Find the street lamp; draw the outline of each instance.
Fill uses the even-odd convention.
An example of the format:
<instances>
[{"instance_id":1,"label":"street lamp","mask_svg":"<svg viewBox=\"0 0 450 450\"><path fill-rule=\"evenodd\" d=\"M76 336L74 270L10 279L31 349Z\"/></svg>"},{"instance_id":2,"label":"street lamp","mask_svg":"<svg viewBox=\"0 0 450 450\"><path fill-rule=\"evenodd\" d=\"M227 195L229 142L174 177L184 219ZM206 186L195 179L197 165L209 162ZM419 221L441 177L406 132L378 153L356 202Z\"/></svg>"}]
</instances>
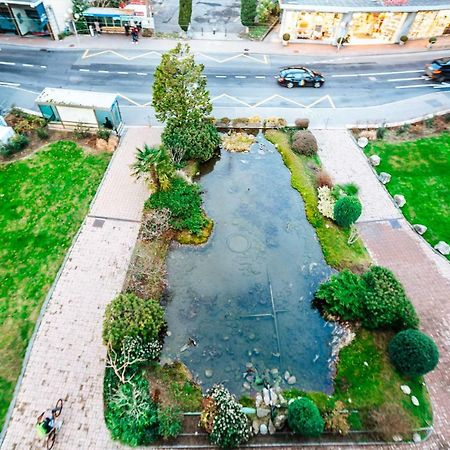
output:
<instances>
[{"instance_id":1,"label":"street lamp","mask_svg":"<svg viewBox=\"0 0 450 450\"><path fill-rule=\"evenodd\" d=\"M77 20L80 18L80 14L77 13L73 14L73 9L69 8L64 16L66 23L70 23L72 27L76 37L78 44L79 42L79 37L75 22Z\"/></svg>"}]
</instances>

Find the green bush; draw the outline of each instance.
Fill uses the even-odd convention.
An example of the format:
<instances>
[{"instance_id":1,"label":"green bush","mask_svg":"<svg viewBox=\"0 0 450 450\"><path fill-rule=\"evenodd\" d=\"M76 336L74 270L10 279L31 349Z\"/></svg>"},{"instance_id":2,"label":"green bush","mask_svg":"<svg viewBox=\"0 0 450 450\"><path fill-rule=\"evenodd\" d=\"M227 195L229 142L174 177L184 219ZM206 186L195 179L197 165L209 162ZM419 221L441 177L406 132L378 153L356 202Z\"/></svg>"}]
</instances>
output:
<instances>
[{"instance_id":1,"label":"green bush","mask_svg":"<svg viewBox=\"0 0 450 450\"><path fill-rule=\"evenodd\" d=\"M384 126L382 126L376 129L376 135L377 139L382 140L385 138L388 132L388 129Z\"/></svg>"},{"instance_id":2,"label":"green bush","mask_svg":"<svg viewBox=\"0 0 450 450\"><path fill-rule=\"evenodd\" d=\"M390 358L392 363L400 373L408 376L415 377L421 376L431 371L437 366L439 359L439 351L434 341L427 335L415 329L408 329L398 333L390 342L388 348Z\"/></svg>"},{"instance_id":3,"label":"green bush","mask_svg":"<svg viewBox=\"0 0 450 450\"><path fill-rule=\"evenodd\" d=\"M73 135L75 138L76 139L84 139L88 137L90 133L89 127L85 126L82 122L78 122L73 131Z\"/></svg>"},{"instance_id":4,"label":"green bush","mask_svg":"<svg viewBox=\"0 0 450 450\"><path fill-rule=\"evenodd\" d=\"M241 18L241 23L245 26L250 26L254 25L257 12L257 0L241 0L241 10L240 14Z\"/></svg>"},{"instance_id":5,"label":"green bush","mask_svg":"<svg viewBox=\"0 0 450 450\"><path fill-rule=\"evenodd\" d=\"M130 293L125 294L119 294L106 308L105 317L103 327L103 340L106 346L109 342L113 349L119 350L125 338L141 338L144 344L159 340L161 334L165 331L166 325L164 318L164 312L161 306L155 300L144 300Z\"/></svg>"},{"instance_id":6,"label":"green bush","mask_svg":"<svg viewBox=\"0 0 450 450\"><path fill-rule=\"evenodd\" d=\"M158 417L156 405L150 399L148 382L142 375L137 374L132 380L119 386L106 406L105 415L106 424L111 433L112 439L134 447L140 445L145 445L154 442L158 436Z\"/></svg>"},{"instance_id":7,"label":"green bush","mask_svg":"<svg viewBox=\"0 0 450 450\"><path fill-rule=\"evenodd\" d=\"M176 408L172 407L166 407L158 411L158 419L159 423L158 432L164 439L173 438L177 437L181 432L182 430L182 418L180 410Z\"/></svg>"},{"instance_id":8,"label":"green bush","mask_svg":"<svg viewBox=\"0 0 450 450\"><path fill-rule=\"evenodd\" d=\"M180 27L183 31L187 32L188 29L191 21L192 9L192 0L180 0L179 7L179 14L178 23Z\"/></svg>"},{"instance_id":9,"label":"green bush","mask_svg":"<svg viewBox=\"0 0 450 450\"><path fill-rule=\"evenodd\" d=\"M49 137L49 133L46 127L40 127L36 129L36 133L39 138L39 139L44 140L48 138Z\"/></svg>"},{"instance_id":10,"label":"green bush","mask_svg":"<svg viewBox=\"0 0 450 450\"><path fill-rule=\"evenodd\" d=\"M359 190L358 186L354 183L347 183L345 184L338 184L333 187L331 192L334 198L337 200L342 197L346 195L349 196L357 196Z\"/></svg>"},{"instance_id":11,"label":"green bush","mask_svg":"<svg viewBox=\"0 0 450 450\"><path fill-rule=\"evenodd\" d=\"M337 200L334 206L334 215L335 221L340 227L347 228L354 223L360 217L362 210L362 205L357 197L347 195L342 197Z\"/></svg>"},{"instance_id":12,"label":"green bush","mask_svg":"<svg viewBox=\"0 0 450 450\"><path fill-rule=\"evenodd\" d=\"M97 138L102 139L108 141L109 138L111 134L111 130L104 127L100 127L96 132Z\"/></svg>"},{"instance_id":13,"label":"green bush","mask_svg":"<svg viewBox=\"0 0 450 450\"><path fill-rule=\"evenodd\" d=\"M295 132L293 136L292 149L298 153L307 156L312 156L318 153L318 145L315 137L310 131L306 130L300 130Z\"/></svg>"},{"instance_id":14,"label":"green bush","mask_svg":"<svg viewBox=\"0 0 450 450\"><path fill-rule=\"evenodd\" d=\"M201 206L202 201L200 187L196 184L190 184L179 178L174 178L169 189L165 191L160 191L156 192L149 198L145 204L145 208L160 209L166 208L170 210L171 214L169 224L176 230L188 230L194 234L199 235L208 222L203 213Z\"/></svg>"},{"instance_id":15,"label":"green bush","mask_svg":"<svg viewBox=\"0 0 450 450\"><path fill-rule=\"evenodd\" d=\"M401 284L395 277L391 271L385 268L377 266L373 266L361 277L366 284L364 304L364 313L362 318L362 322L365 327L371 329L388 328L396 330L398 329L417 328L418 324L418 318L413 306L407 297Z\"/></svg>"},{"instance_id":16,"label":"green bush","mask_svg":"<svg viewBox=\"0 0 450 450\"><path fill-rule=\"evenodd\" d=\"M16 134L10 138L7 144L1 145L0 143L0 155L7 157L19 152L26 147L29 143L29 139L25 135L21 134Z\"/></svg>"},{"instance_id":17,"label":"green bush","mask_svg":"<svg viewBox=\"0 0 450 450\"><path fill-rule=\"evenodd\" d=\"M288 409L288 423L290 428L297 434L308 437L318 437L324 430L324 422L317 407L309 398L301 397L289 404Z\"/></svg>"},{"instance_id":18,"label":"green bush","mask_svg":"<svg viewBox=\"0 0 450 450\"><path fill-rule=\"evenodd\" d=\"M365 285L359 276L354 274L348 270L345 270L333 276L327 281L321 284L315 295L316 303L325 313L336 316L343 320L359 320L363 315L363 305Z\"/></svg>"}]
</instances>

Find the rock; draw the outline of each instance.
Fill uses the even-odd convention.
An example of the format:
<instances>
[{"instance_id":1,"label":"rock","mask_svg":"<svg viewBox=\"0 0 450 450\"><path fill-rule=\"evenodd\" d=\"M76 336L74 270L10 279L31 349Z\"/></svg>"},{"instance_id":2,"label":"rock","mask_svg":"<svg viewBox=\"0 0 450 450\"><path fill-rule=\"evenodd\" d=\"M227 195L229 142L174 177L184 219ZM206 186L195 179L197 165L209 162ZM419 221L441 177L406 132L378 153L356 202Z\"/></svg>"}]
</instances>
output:
<instances>
[{"instance_id":1,"label":"rock","mask_svg":"<svg viewBox=\"0 0 450 450\"><path fill-rule=\"evenodd\" d=\"M260 418L267 417L270 413L270 409L262 408L258 407L256 411L257 417Z\"/></svg>"},{"instance_id":2,"label":"rock","mask_svg":"<svg viewBox=\"0 0 450 450\"><path fill-rule=\"evenodd\" d=\"M422 441L421 437L419 433L415 432L414 434L413 432L413 436L412 438L414 443L418 443Z\"/></svg>"},{"instance_id":3,"label":"rock","mask_svg":"<svg viewBox=\"0 0 450 450\"><path fill-rule=\"evenodd\" d=\"M290 376L287 381L288 384L291 385L295 384L296 382L296 377L294 376Z\"/></svg>"},{"instance_id":4,"label":"rock","mask_svg":"<svg viewBox=\"0 0 450 450\"><path fill-rule=\"evenodd\" d=\"M271 372L272 375L277 376L279 372L278 368L272 368L270 372Z\"/></svg>"},{"instance_id":5,"label":"rock","mask_svg":"<svg viewBox=\"0 0 450 450\"><path fill-rule=\"evenodd\" d=\"M260 425L258 420L254 419L252 423L253 432L256 436L259 432L259 429Z\"/></svg>"},{"instance_id":6,"label":"rock","mask_svg":"<svg viewBox=\"0 0 450 450\"><path fill-rule=\"evenodd\" d=\"M261 435L265 435L269 432L268 431L267 425L263 424L261 424L259 430Z\"/></svg>"},{"instance_id":7,"label":"rock","mask_svg":"<svg viewBox=\"0 0 450 450\"><path fill-rule=\"evenodd\" d=\"M380 164L381 160L381 158L377 155L372 155L369 157L369 161L372 166L378 166Z\"/></svg>"},{"instance_id":8,"label":"rock","mask_svg":"<svg viewBox=\"0 0 450 450\"><path fill-rule=\"evenodd\" d=\"M405 385L401 385L400 388L404 394L409 395L411 394L411 388L409 386Z\"/></svg>"},{"instance_id":9,"label":"rock","mask_svg":"<svg viewBox=\"0 0 450 450\"><path fill-rule=\"evenodd\" d=\"M364 363L364 366L368 367L370 365L366 362L368 361L364 361L363 365Z\"/></svg>"},{"instance_id":10,"label":"rock","mask_svg":"<svg viewBox=\"0 0 450 450\"><path fill-rule=\"evenodd\" d=\"M262 403L263 399L260 393L257 393L255 399L255 403L256 407L259 407Z\"/></svg>"},{"instance_id":11,"label":"rock","mask_svg":"<svg viewBox=\"0 0 450 450\"><path fill-rule=\"evenodd\" d=\"M270 435L271 435L275 434L276 430L275 426L274 425L271 420L269 420L268 429Z\"/></svg>"},{"instance_id":12,"label":"rock","mask_svg":"<svg viewBox=\"0 0 450 450\"><path fill-rule=\"evenodd\" d=\"M285 371L284 375L284 379L287 381L289 379L290 375L289 371Z\"/></svg>"},{"instance_id":13,"label":"rock","mask_svg":"<svg viewBox=\"0 0 450 450\"><path fill-rule=\"evenodd\" d=\"M248 383L247 381L243 383L243 385L244 389L249 390L251 389L251 387L250 383Z\"/></svg>"},{"instance_id":14,"label":"rock","mask_svg":"<svg viewBox=\"0 0 450 450\"><path fill-rule=\"evenodd\" d=\"M283 414L279 414L275 417L274 422L274 426L276 430L281 430L284 426L286 422L287 417Z\"/></svg>"},{"instance_id":15,"label":"rock","mask_svg":"<svg viewBox=\"0 0 450 450\"><path fill-rule=\"evenodd\" d=\"M253 368L253 364L251 362L247 362L246 364L246 368L248 369L252 369Z\"/></svg>"},{"instance_id":16,"label":"rock","mask_svg":"<svg viewBox=\"0 0 450 450\"><path fill-rule=\"evenodd\" d=\"M359 137L357 142L359 147L361 148L365 148L369 142L367 137Z\"/></svg>"},{"instance_id":17,"label":"rock","mask_svg":"<svg viewBox=\"0 0 450 450\"><path fill-rule=\"evenodd\" d=\"M115 150L119 142L119 139L117 135L111 134L109 137L108 141L108 145L113 146Z\"/></svg>"},{"instance_id":18,"label":"rock","mask_svg":"<svg viewBox=\"0 0 450 450\"><path fill-rule=\"evenodd\" d=\"M423 225L419 224L414 224L413 227L416 232L420 235L422 235L427 231L427 227Z\"/></svg>"},{"instance_id":19,"label":"rock","mask_svg":"<svg viewBox=\"0 0 450 450\"><path fill-rule=\"evenodd\" d=\"M396 204L399 208L401 208L406 204L406 200L404 196L400 194L396 194L395 196L394 194L394 200Z\"/></svg>"},{"instance_id":20,"label":"rock","mask_svg":"<svg viewBox=\"0 0 450 450\"><path fill-rule=\"evenodd\" d=\"M402 436L397 434L398 435L393 435L392 440L395 442L401 442L403 440Z\"/></svg>"},{"instance_id":21,"label":"rock","mask_svg":"<svg viewBox=\"0 0 450 450\"><path fill-rule=\"evenodd\" d=\"M264 400L264 404L267 406L269 406L271 403L270 398L268 392L266 393L264 393L263 400Z\"/></svg>"},{"instance_id":22,"label":"rock","mask_svg":"<svg viewBox=\"0 0 450 450\"><path fill-rule=\"evenodd\" d=\"M379 181L383 184L387 184L391 179L391 175L389 173L385 172L381 172L378 176Z\"/></svg>"},{"instance_id":23,"label":"rock","mask_svg":"<svg viewBox=\"0 0 450 450\"><path fill-rule=\"evenodd\" d=\"M278 402L280 406L286 406L287 404L287 400L281 395L283 394L278 394Z\"/></svg>"},{"instance_id":24,"label":"rock","mask_svg":"<svg viewBox=\"0 0 450 450\"><path fill-rule=\"evenodd\" d=\"M450 245L443 241L441 241L433 247L437 250L437 251L443 255L449 255L450 253Z\"/></svg>"},{"instance_id":25,"label":"rock","mask_svg":"<svg viewBox=\"0 0 450 450\"><path fill-rule=\"evenodd\" d=\"M253 333L250 333L248 337L250 341L253 341L256 337L257 336Z\"/></svg>"},{"instance_id":26,"label":"rock","mask_svg":"<svg viewBox=\"0 0 450 450\"><path fill-rule=\"evenodd\" d=\"M207 378L211 378L213 375L213 370L211 369L205 369L205 375Z\"/></svg>"},{"instance_id":27,"label":"rock","mask_svg":"<svg viewBox=\"0 0 450 450\"><path fill-rule=\"evenodd\" d=\"M103 139L97 138L96 141L96 149L100 151L107 151L108 149L108 143L107 141Z\"/></svg>"},{"instance_id":28,"label":"rock","mask_svg":"<svg viewBox=\"0 0 450 450\"><path fill-rule=\"evenodd\" d=\"M416 396L411 396L411 402L412 402L414 406L419 406L420 402L419 404L419 401Z\"/></svg>"}]
</instances>

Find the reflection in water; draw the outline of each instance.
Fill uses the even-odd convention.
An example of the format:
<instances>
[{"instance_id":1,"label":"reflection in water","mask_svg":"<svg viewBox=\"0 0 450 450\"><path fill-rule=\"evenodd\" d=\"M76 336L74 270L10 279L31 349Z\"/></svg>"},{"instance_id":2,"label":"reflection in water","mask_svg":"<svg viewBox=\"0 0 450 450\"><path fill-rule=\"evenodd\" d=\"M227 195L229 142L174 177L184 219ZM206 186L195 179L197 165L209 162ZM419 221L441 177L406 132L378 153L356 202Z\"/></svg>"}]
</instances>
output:
<instances>
[{"instance_id":1,"label":"reflection in water","mask_svg":"<svg viewBox=\"0 0 450 450\"><path fill-rule=\"evenodd\" d=\"M287 370L292 377L289 384L306 390L319 390L330 392L332 387L330 364L332 331L333 325L325 322L311 305L312 296L317 287L332 272L324 260L315 232L305 217L304 206L297 192L290 187L290 173L271 143L259 136L250 153L241 154L224 152L215 164L214 171L203 175L200 182L204 190L204 206L207 213L214 221L214 231L208 243L202 247L178 246L168 254L169 294L166 316L171 334L166 338L162 359L181 359L204 386L208 387L217 382L222 382L238 396L250 387L246 381L254 381L265 374L272 380L280 375L282 385L287 382L284 375ZM244 380L248 368L258 371Z\"/></svg>"}]
</instances>

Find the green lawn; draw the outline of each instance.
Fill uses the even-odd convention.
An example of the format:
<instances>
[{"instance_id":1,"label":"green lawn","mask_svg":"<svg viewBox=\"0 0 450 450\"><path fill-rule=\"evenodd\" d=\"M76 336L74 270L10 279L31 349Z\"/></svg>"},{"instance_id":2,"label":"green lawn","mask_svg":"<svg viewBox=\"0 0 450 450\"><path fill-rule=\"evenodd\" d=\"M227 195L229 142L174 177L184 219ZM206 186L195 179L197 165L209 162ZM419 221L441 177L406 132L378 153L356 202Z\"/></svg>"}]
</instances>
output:
<instances>
[{"instance_id":1,"label":"green lawn","mask_svg":"<svg viewBox=\"0 0 450 450\"><path fill-rule=\"evenodd\" d=\"M24 160L0 166L0 278L2 282L0 286L0 427L3 422L21 366L23 357L42 304L75 234L87 212L88 208L110 159L110 154L89 155L72 142L60 141Z\"/></svg>"},{"instance_id":2,"label":"green lawn","mask_svg":"<svg viewBox=\"0 0 450 450\"><path fill-rule=\"evenodd\" d=\"M423 236L433 246L442 240L450 244L450 133L444 133L439 136L398 143L393 143L377 141L368 145L365 151L367 155L378 154L381 158L381 163L376 169L378 173L383 171L392 174L392 179L386 186L391 195L400 194L404 195L407 203L401 210L411 224L423 224L429 228Z\"/></svg>"}]
</instances>

